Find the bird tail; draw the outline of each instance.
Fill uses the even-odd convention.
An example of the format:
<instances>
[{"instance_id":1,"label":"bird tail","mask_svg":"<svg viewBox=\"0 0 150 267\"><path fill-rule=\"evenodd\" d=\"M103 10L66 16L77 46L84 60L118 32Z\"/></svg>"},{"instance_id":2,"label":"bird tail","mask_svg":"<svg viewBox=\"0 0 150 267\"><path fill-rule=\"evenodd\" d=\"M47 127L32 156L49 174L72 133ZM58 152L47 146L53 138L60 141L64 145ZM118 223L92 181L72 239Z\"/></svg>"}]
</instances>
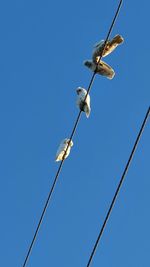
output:
<instances>
[{"instance_id":1,"label":"bird tail","mask_svg":"<svg viewBox=\"0 0 150 267\"><path fill-rule=\"evenodd\" d=\"M56 163L57 162L59 161L59 157L57 156L55 159Z\"/></svg>"},{"instance_id":2,"label":"bird tail","mask_svg":"<svg viewBox=\"0 0 150 267\"><path fill-rule=\"evenodd\" d=\"M113 69L108 73L107 78L109 79L113 79L115 75L115 71Z\"/></svg>"},{"instance_id":3,"label":"bird tail","mask_svg":"<svg viewBox=\"0 0 150 267\"><path fill-rule=\"evenodd\" d=\"M97 73L101 75L105 76L109 79L113 79L114 75L115 77L115 72L112 68L112 67L108 65L108 64L103 61L101 61L98 65Z\"/></svg>"},{"instance_id":4,"label":"bird tail","mask_svg":"<svg viewBox=\"0 0 150 267\"><path fill-rule=\"evenodd\" d=\"M89 118L91 110L92 109L88 106L87 105L85 109L86 117Z\"/></svg>"},{"instance_id":5,"label":"bird tail","mask_svg":"<svg viewBox=\"0 0 150 267\"><path fill-rule=\"evenodd\" d=\"M113 44L117 45L115 44L120 44L124 42L124 38L120 35L116 35L111 41L111 45L115 45Z\"/></svg>"}]
</instances>

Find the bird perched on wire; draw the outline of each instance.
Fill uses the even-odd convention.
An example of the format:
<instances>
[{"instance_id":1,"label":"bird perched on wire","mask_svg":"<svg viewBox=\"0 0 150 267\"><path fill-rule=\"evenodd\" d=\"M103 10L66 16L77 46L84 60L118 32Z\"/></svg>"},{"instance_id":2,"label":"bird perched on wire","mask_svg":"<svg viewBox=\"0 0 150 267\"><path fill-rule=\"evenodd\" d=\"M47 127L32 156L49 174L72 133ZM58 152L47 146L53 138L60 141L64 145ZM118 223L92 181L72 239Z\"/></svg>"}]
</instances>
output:
<instances>
[{"instance_id":1,"label":"bird perched on wire","mask_svg":"<svg viewBox=\"0 0 150 267\"><path fill-rule=\"evenodd\" d=\"M62 140L62 142L60 144L56 154L56 160L54 161L60 161L67 158L69 156L71 148L73 145L73 141L69 139L65 138L67 139Z\"/></svg>"},{"instance_id":2,"label":"bird perched on wire","mask_svg":"<svg viewBox=\"0 0 150 267\"><path fill-rule=\"evenodd\" d=\"M76 90L77 94L77 99L76 103L80 110L86 113L86 117L88 118L90 114L91 110L90 105L90 97L88 93L87 95L87 91L84 88L80 87L79 86ZM86 96L86 100L85 98Z\"/></svg>"},{"instance_id":3,"label":"bird perched on wire","mask_svg":"<svg viewBox=\"0 0 150 267\"><path fill-rule=\"evenodd\" d=\"M115 71L107 64L105 62L101 61L100 62L96 64L94 61L90 60L86 60L85 62L84 60L84 65L86 66L94 72L95 72L100 75L105 76L109 79L112 79L114 77L115 73Z\"/></svg>"},{"instance_id":4,"label":"bird perched on wire","mask_svg":"<svg viewBox=\"0 0 150 267\"><path fill-rule=\"evenodd\" d=\"M105 48L105 50L104 47L105 42L106 41L102 40L94 45L94 48L92 56L93 62L97 63L99 60L100 56L104 57L108 55L114 51L118 45L119 45L124 42L124 40L122 36L118 34L119 35L117 35L112 39L107 41ZM103 52L103 48L104 50Z\"/></svg>"},{"instance_id":5,"label":"bird perched on wire","mask_svg":"<svg viewBox=\"0 0 150 267\"><path fill-rule=\"evenodd\" d=\"M105 42L106 41L102 40L96 44L95 44L93 53L92 54L92 60L88 60L84 61L84 65L91 69L94 72L100 75L106 76L108 79L112 79L114 77L115 73L115 71L109 65L104 62L99 59L102 57L104 57L108 55L112 52L113 52L116 47L120 44L124 42L124 40L122 36L118 34L112 39L107 41L105 45ZM104 48L104 44L105 46L105 50ZM100 62L98 61L100 60Z\"/></svg>"}]
</instances>

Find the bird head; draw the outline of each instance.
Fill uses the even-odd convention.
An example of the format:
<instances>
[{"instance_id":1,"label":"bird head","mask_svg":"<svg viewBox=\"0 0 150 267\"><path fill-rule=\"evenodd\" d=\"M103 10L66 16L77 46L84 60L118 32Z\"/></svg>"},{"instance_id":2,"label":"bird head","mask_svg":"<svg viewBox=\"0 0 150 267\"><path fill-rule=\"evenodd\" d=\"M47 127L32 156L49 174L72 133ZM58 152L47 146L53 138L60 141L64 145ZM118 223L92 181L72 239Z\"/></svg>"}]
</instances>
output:
<instances>
[{"instance_id":1,"label":"bird head","mask_svg":"<svg viewBox=\"0 0 150 267\"><path fill-rule=\"evenodd\" d=\"M87 60L82 63L89 68L92 68L92 64L93 66L92 61Z\"/></svg>"},{"instance_id":2,"label":"bird head","mask_svg":"<svg viewBox=\"0 0 150 267\"><path fill-rule=\"evenodd\" d=\"M80 95L82 93L86 93L87 92L84 88L80 87L79 86L76 90L77 94Z\"/></svg>"},{"instance_id":3,"label":"bird head","mask_svg":"<svg viewBox=\"0 0 150 267\"><path fill-rule=\"evenodd\" d=\"M94 45L94 49L95 48L101 47L104 43L106 41L102 40L98 42Z\"/></svg>"},{"instance_id":4,"label":"bird head","mask_svg":"<svg viewBox=\"0 0 150 267\"><path fill-rule=\"evenodd\" d=\"M72 140L70 141L70 139L66 139L68 138L64 139L64 144L69 144L70 147L74 146L73 145L73 141ZM70 144L68 143L70 142Z\"/></svg>"},{"instance_id":5,"label":"bird head","mask_svg":"<svg viewBox=\"0 0 150 267\"><path fill-rule=\"evenodd\" d=\"M93 71L97 70L96 69L96 64L91 60L86 60L88 61L84 61L84 65Z\"/></svg>"},{"instance_id":6,"label":"bird head","mask_svg":"<svg viewBox=\"0 0 150 267\"><path fill-rule=\"evenodd\" d=\"M80 87L79 86L76 90L76 91L78 95L82 92L82 88Z\"/></svg>"}]
</instances>

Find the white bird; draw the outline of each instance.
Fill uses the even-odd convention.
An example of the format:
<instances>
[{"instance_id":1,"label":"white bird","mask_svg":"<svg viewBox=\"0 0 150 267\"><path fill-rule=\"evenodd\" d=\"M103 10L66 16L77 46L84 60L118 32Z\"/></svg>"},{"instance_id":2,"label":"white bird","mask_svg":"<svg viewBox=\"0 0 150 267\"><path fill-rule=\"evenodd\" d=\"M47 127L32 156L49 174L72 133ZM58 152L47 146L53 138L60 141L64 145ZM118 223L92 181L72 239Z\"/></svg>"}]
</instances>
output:
<instances>
[{"instance_id":1,"label":"white bird","mask_svg":"<svg viewBox=\"0 0 150 267\"><path fill-rule=\"evenodd\" d=\"M86 66L94 72L96 71L96 73L100 75L105 76L109 79L112 79L114 77L115 73L115 72L109 65L102 61L99 61L101 62L97 64L91 60L86 60L85 62L84 60L84 65Z\"/></svg>"},{"instance_id":2,"label":"white bird","mask_svg":"<svg viewBox=\"0 0 150 267\"><path fill-rule=\"evenodd\" d=\"M62 140L62 142L60 144L56 154L56 161L60 161L63 160L63 156L65 160L68 156L69 156L71 148L73 145L73 141L69 139L65 138L67 139ZM68 145L69 143L69 147ZM66 155L65 153L66 151Z\"/></svg>"},{"instance_id":3,"label":"white bird","mask_svg":"<svg viewBox=\"0 0 150 267\"><path fill-rule=\"evenodd\" d=\"M104 51L103 50L104 46L105 41L103 40L102 40L94 45L94 50L92 56L93 61L96 63L98 62L101 55L101 53L103 58L104 57L108 55L114 51L118 45L124 42L124 40L122 36L120 35L116 35L112 40L108 40L105 47ZM102 53L102 52L102 51L104 52Z\"/></svg>"},{"instance_id":4,"label":"white bird","mask_svg":"<svg viewBox=\"0 0 150 267\"><path fill-rule=\"evenodd\" d=\"M90 98L89 94L87 94L87 92L84 88L80 87L79 86L76 90L77 94L77 102L76 100L77 106L78 106L80 110L84 111L86 113L87 119L89 116L91 111L90 104ZM85 96L86 98L86 99L85 101ZM87 98L86 96L87 95Z\"/></svg>"}]
</instances>

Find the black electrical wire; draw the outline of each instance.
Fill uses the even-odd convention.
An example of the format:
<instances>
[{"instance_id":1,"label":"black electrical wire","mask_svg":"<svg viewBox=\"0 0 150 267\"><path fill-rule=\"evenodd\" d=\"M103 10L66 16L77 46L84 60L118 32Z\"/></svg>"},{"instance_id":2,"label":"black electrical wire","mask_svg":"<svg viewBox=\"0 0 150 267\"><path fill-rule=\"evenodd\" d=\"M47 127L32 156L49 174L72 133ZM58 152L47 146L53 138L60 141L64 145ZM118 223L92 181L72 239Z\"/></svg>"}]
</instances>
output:
<instances>
[{"instance_id":1,"label":"black electrical wire","mask_svg":"<svg viewBox=\"0 0 150 267\"><path fill-rule=\"evenodd\" d=\"M90 266L95 253L98 245L102 236L104 230L106 226L106 224L109 218L114 205L119 192L124 180L130 165L134 155L139 142L145 127L149 117L150 113L150 105L146 113L145 117L143 121L137 137L135 142L128 160L124 170L117 188L111 203L105 218L103 224L101 228L97 239L95 243L87 264L86 267L88 267Z\"/></svg>"},{"instance_id":2,"label":"black electrical wire","mask_svg":"<svg viewBox=\"0 0 150 267\"><path fill-rule=\"evenodd\" d=\"M120 0L119 5L118 3L118 7L112 22L107 35L105 39L104 46L102 50L101 54L97 63L97 67L98 66L98 65L100 62L104 51L108 40L114 26L117 18L119 14L119 13L123 0ZM86 94L84 102L86 100L87 96L90 91L95 78L96 72L97 72L97 68L96 69L92 77L87 91L87 95Z\"/></svg>"},{"instance_id":3,"label":"black electrical wire","mask_svg":"<svg viewBox=\"0 0 150 267\"><path fill-rule=\"evenodd\" d=\"M58 178L62 168L64 162L65 156L69 147L71 141L72 140L79 122L81 115L82 111L80 110L76 120L71 134L69 140L70 138L70 141L69 141L65 152L62 160L59 166L55 177L53 183L51 187L46 201L41 215L37 226L32 240L29 247L23 264L22 267L25 267L27 263L29 257L35 241L39 230L41 225L46 211L51 197L53 192ZM105 40L103 49L101 55L97 64L101 62L100 61L102 57L103 52L106 46L106 44L114 26L114 25L119 13L121 5L123 1L124 0L120 0L118 7L112 22L108 32L107 36ZM95 78L96 72L96 70L95 70L90 81L84 101L86 100L87 96L90 91Z\"/></svg>"}]
</instances>

